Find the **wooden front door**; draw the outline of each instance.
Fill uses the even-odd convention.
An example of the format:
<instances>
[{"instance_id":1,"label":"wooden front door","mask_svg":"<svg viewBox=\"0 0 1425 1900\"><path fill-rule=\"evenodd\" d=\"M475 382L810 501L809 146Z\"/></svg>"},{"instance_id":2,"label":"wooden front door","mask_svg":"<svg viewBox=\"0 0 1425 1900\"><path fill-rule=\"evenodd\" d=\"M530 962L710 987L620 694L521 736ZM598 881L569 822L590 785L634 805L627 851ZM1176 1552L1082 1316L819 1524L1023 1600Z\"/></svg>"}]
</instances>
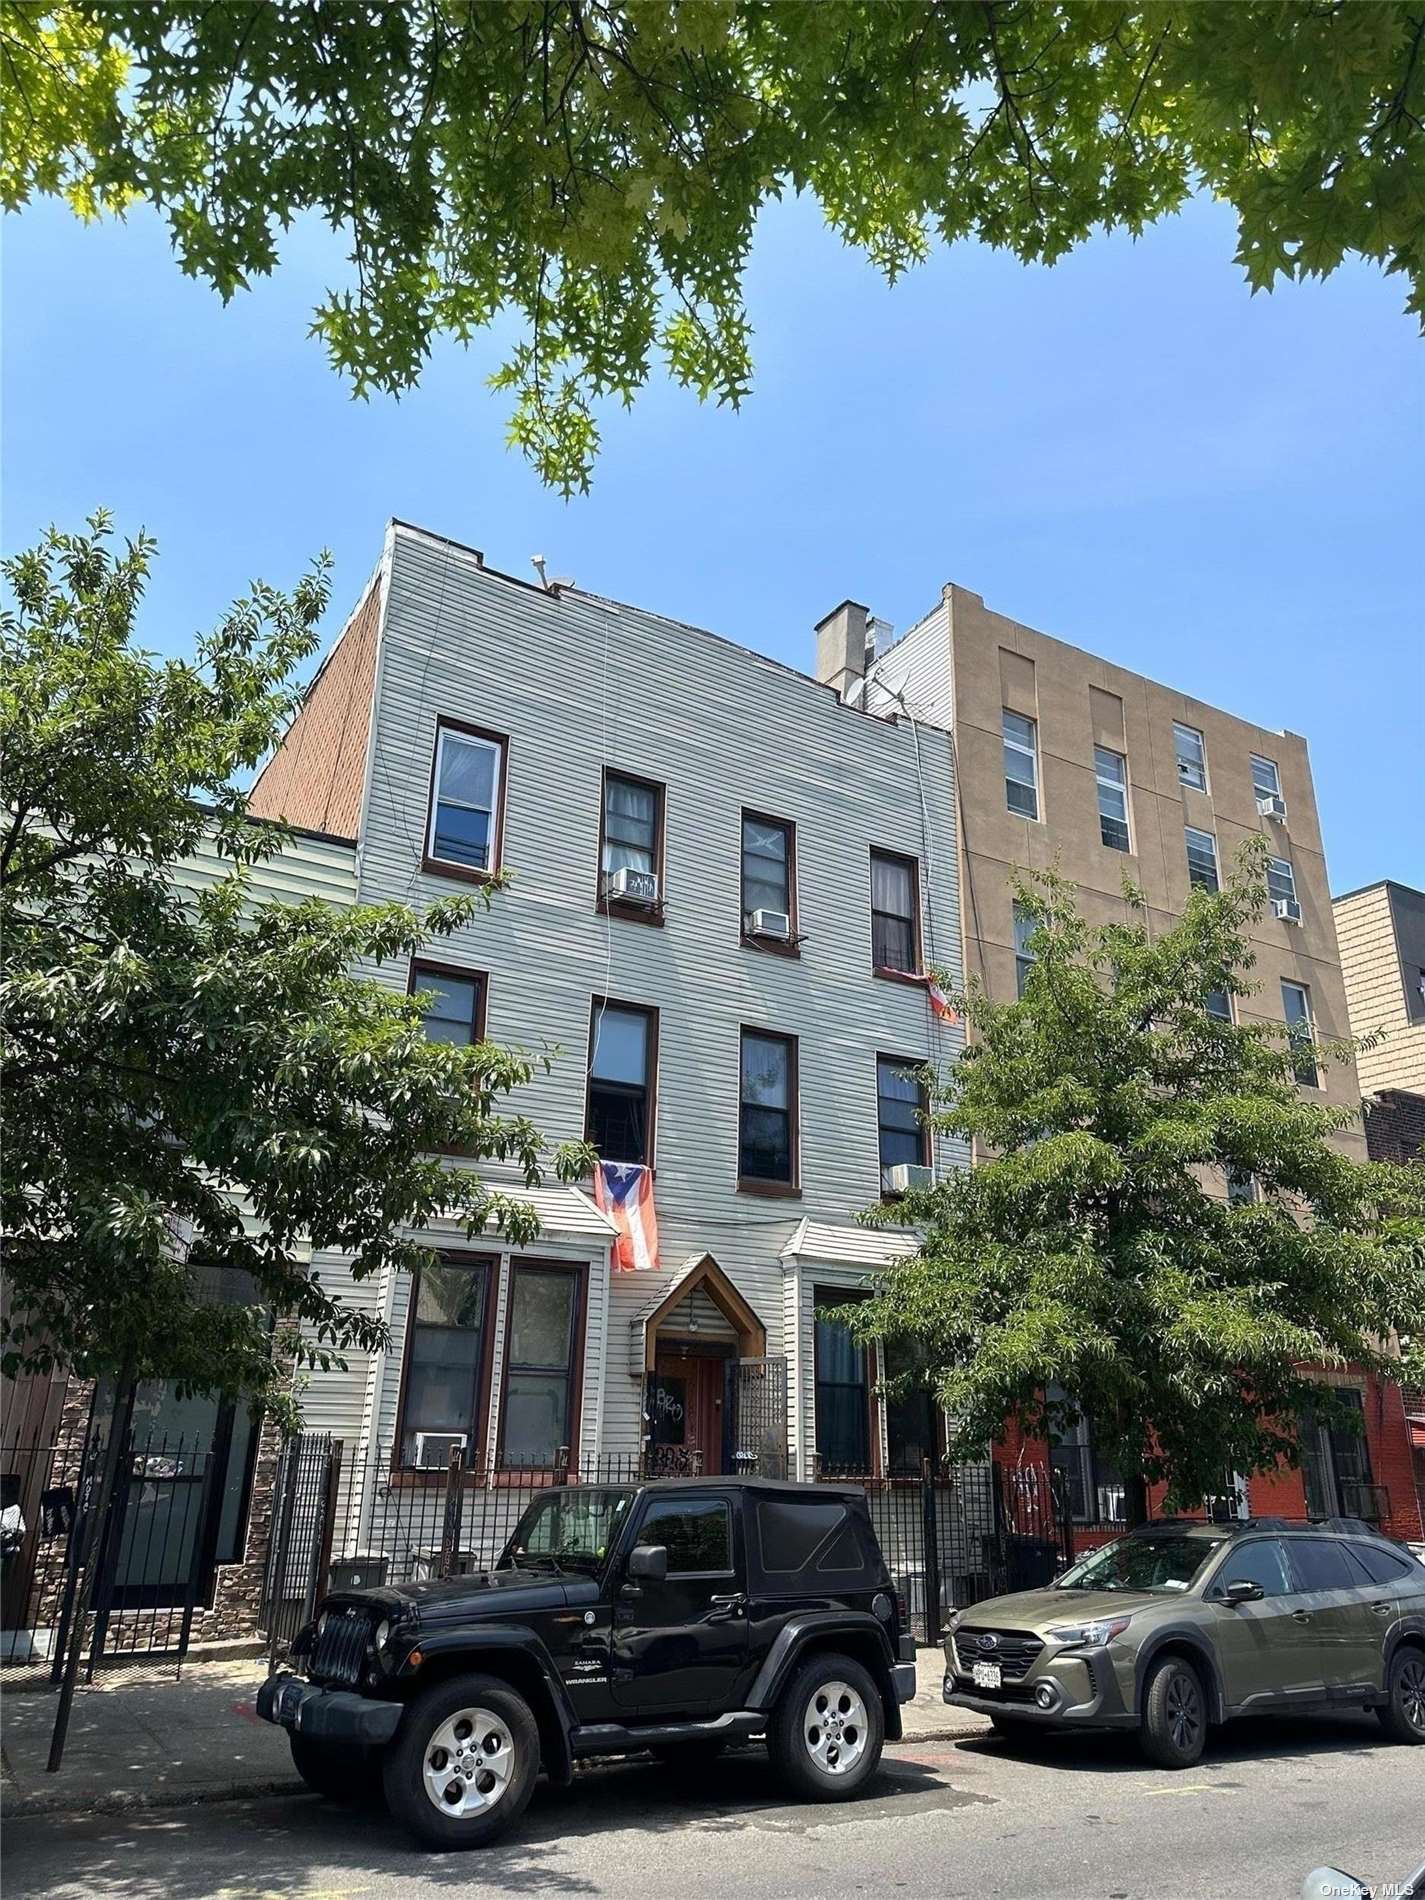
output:
<instances>
[{"instance_id":1,"label":"wooden front door","mask_svg":"<svg viewBox=\"0 0 1425 1900\"><path fill-rule=\"evenodd\" d=\"M676 1343L658 1350L650 1396L651 1439L654 1446L675 1457L678 1450L701 1453L701 1473L715 1476L722 1472L725 1358L680 1352Z\"/></svg>"}]
</instances>

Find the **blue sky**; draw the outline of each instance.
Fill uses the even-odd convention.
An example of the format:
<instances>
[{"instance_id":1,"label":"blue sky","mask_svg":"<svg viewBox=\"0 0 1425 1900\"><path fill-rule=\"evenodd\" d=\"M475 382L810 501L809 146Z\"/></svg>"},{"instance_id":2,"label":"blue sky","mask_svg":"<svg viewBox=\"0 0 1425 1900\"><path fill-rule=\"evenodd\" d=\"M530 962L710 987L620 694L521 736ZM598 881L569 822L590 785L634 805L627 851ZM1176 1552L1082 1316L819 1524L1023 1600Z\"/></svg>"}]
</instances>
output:
<instances>
[{"instance_id":1,"label":"blue sky","mask_svg":"<svg viewBox=\"0 0 1425 1900\"><path fill-rule=\"evenodd\" d=\"M342 263L325 232L295 233L279 275L229 306L179 275L156 218L86 229L50 203L5 221L3 542L7 552L105 502L123 529L149 528L163 548L142 628L146 645L180 652L252 575L289 585L321 546L336 556L333 633L379 553L384 520L394 513L480 546L492 564L526 575L533 551L584 586L697 622L805 668L815 620L847 594L904 627L953 579L1013 616L1250 718L1308 735L1335 890L1390 876L1425 887L1421 555L1425 492L1425 346L1401 311L1402 283L1351 263L1329 281L1249 299L1234 265L1231 215L1202 202L1141 240L1098 239L1052 269L1030 269L973 245L954 246L892 290L823 227L815 205L791 203L765 217L749 278L758 381L741 415L711 409L658 382L630 414L611 413L591 496L564 503L503 446L504 400L484 388L498 346L440 350L417 394L355 404L305 331L310 309Z\"/></svg>"}]
</instances>

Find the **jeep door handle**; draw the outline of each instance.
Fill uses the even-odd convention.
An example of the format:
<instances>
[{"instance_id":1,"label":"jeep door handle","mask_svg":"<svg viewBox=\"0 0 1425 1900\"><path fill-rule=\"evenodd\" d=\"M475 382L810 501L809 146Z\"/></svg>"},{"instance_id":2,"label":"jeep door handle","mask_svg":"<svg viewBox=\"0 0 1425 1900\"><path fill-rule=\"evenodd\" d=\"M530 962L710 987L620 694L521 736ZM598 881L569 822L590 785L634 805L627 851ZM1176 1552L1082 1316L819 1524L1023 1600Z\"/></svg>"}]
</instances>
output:
<instances>
[{"instance_id":1,"label":"jeep door handle","mask_svg":"<svg viewBox=\"0 0 1425 1900\"><path fill-rule=\"evenodd\" d=\"M710 1598L713 1613L709 1620L724 1620L740 1613L747 1603L746 1594L739 1592L726 1595L715 1595Z\"/></svg>"}]
</instances>

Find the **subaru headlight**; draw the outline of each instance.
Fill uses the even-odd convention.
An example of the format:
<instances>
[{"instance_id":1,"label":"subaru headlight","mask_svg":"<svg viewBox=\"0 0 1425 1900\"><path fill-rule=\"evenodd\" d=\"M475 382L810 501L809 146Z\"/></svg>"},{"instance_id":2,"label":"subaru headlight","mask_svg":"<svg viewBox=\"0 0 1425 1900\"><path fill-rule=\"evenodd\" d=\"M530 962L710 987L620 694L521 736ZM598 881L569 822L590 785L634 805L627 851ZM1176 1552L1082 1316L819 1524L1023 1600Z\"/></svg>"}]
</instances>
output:
<instances>
[{"instance_id":1,"label":"subaru headlight","mask_svg":"<svg viewBox=\"0 0 1425 1900\"><path fill-rule=\"evenodd\" d=\"M1104 1645L1122 1633L1132 1619L1129 1615L1112 1618L1090 1620L1078 1624L1050 1629L1046 1634L1051 1641L1063 1647L1095 1647Z\"/></svg>"}]
</instances>

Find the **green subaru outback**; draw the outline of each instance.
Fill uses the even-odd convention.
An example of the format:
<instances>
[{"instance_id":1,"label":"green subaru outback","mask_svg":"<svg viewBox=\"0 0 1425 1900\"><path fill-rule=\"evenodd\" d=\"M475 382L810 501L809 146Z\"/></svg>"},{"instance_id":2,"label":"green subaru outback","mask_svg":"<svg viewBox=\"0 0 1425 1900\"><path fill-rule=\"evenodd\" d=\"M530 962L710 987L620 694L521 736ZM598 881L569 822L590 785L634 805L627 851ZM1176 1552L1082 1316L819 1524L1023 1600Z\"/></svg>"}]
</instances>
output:
<instances>
[{"instance_id":1,"label":"green subaru outback","mask_svg":"<svg viewBox=\"0 0 1425 1900\"><path fill-rule=\"evenodd\" d=\"M1425 1743L1425 1566L1404 1549L1351 1520L1295 1527L1281 1520L1258 1519L1230 1524L1158 1519L1095 1551L1044 1588L986 1600L952 1615L946 1646L945 1701L987 1715L1002 1734L1022 1735L1033 1729L1134 1729L1148 1758L1167 1767L1189 1767L1201 1757L1210 1726L1248 1713L1373 1707L1388 1734L1403 1742Z\"/></svg>"}]
</instances>

